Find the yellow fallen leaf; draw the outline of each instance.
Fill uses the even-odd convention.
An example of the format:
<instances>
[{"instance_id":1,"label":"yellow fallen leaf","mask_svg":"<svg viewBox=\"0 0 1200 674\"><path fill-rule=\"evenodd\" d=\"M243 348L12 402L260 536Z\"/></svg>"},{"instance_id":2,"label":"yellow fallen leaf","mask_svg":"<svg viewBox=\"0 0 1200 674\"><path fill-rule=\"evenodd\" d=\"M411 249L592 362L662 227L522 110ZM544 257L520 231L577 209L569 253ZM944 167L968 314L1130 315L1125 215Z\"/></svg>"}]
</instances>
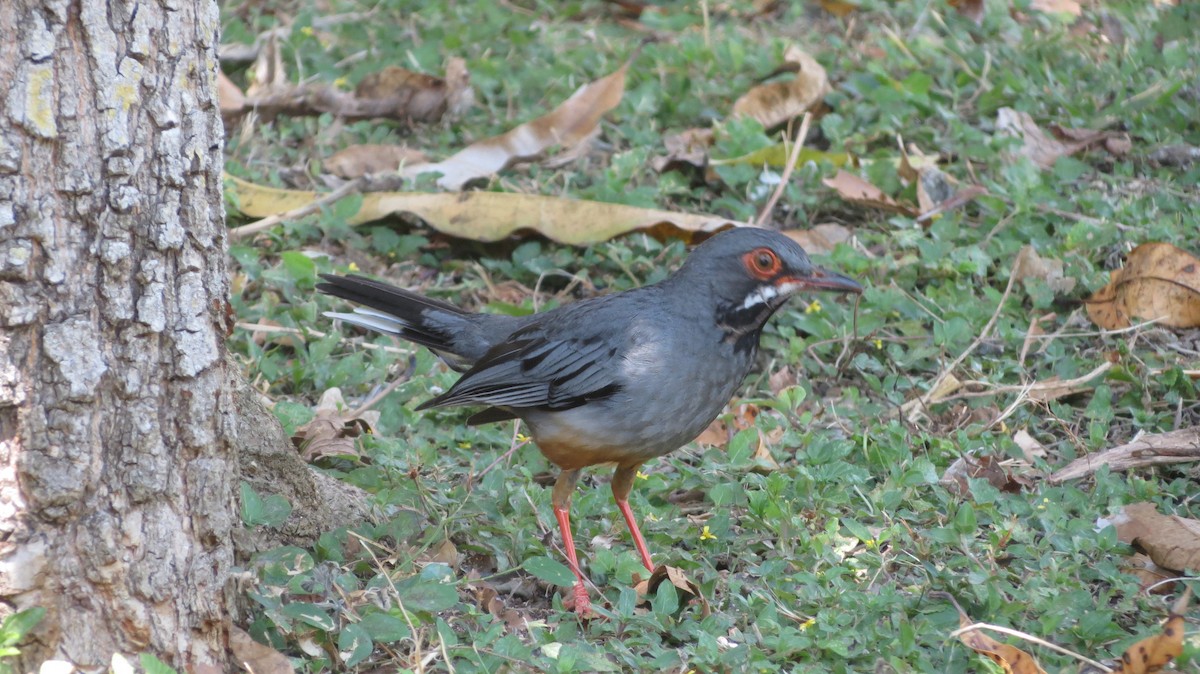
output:
<instances>
[{"instance_id":1,"label":"yellow fallen leaf","mask_svg":"<svg viewBox=\"0 0 1200 674\"><path fill-rule=\"evenodd\" d=\"M657 239L681 238L687 241L699 240L729 227L746 225L714 215L681 213L616 204L533 195L488 192L439 193L399 192L371 192L363 194L360 209L347 220L353 225L376 220L397 213L413 214L440 232L462 238L488 242L501 240L521 231L531 230L557 242L574 245L586 245L635 231L644 231ZM248 217L263 218L298 209L317 201L322 195L314 191L291 190L261 186L226 175L226 193L231 195L238 211ZM235 239L245 235L236 228L229 233Z\"/></svg>"},{"instance_id":2,"label":"yellow fallen leaf","mask_svg":"<svg viewBox=\"0 0 1200 674\"><path fill-rule=\"evenodd\" d=\"M776 168L782 168L786 165L791 145L785 145L781 143L737 157L722 159L710 159L710 164L715 166L724 165L733 165L770 166ZM856 165L855 158L848 153L828 152L812 149L806 147L801 149L796 161L796 166L801 166L808 162L816 162L827 161L834 166L839 168L849 165Z\"/></svg>"}]
</instances>

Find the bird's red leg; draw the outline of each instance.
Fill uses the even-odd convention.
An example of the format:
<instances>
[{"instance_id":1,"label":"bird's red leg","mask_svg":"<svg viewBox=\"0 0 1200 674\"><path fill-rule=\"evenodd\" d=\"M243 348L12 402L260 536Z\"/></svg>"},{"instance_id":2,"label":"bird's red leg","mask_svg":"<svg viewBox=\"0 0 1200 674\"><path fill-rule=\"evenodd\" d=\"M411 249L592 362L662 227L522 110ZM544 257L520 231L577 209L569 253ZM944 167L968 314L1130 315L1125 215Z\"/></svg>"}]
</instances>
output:
<instances>
[{"instance_id":1,"label":"bird's red leg","mask_svg":"<svg viewBox=\"0 0 1200 674\"><path fill-rule=\"evenodd\" d=\"M590 602L574 544L569 514L570 501L580 472L576 470L565 470L560 473L552 493L552 504L562 537L566 554L570 567L578 580L574 588L574 600L572 610L581 617L591 614Z\"/></svg>"},{"instance_id":2,"label":"bird's red leg","mask_svg":"<svg viewBox=\"0 0 1200 674\"><path fill-rule=\"evenodd\" d=\"M628 499L639 465L630 466L619 466L615 471L612 482L612 489L615 501L625 520L630 531L637 549L647 570L653 573L654 567L645 542L628 502Z\"/></svg>"}]
</instances>

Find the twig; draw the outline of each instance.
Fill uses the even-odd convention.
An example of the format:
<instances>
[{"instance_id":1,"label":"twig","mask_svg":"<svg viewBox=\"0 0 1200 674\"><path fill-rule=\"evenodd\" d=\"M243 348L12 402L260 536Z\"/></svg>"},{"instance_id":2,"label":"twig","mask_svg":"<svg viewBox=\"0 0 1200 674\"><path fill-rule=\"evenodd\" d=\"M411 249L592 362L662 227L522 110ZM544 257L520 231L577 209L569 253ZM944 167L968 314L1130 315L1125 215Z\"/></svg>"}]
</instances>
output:
<instances>
[{"instance_id":1,"label":"twig","mask_svg":"<svg viewBox=\"0 0 1200 674\"><path fill-rule=\"evenodd\" d=\"M510 448L502 455L496 459L477 475L474 479L481 479L497 465L512 455L518 449L526 445L531 441L527 438L522 441L520 431L520 423L514 424L513 438L510 444Z\"/></svg>"},{"instance_id":2,"label":"twig","mask_svg":"<svg viewBox=\"0 0 1200 674\"><path fill-rule=\"evenodd\" d=\"M231 240L242 238L270 228L286 220L295 220L315 212L322 208L350 195L360 192L364 182L361 177L346 183L337 189L304 206L282 213L271 215L252 223L229 230L228 235Z\"/></svg>"},{"instance_id":3,"label":"twig","mask_svg":"<svg viewBox=\"0 0 1200 674\"><path fill-rule=\"evenodd\" d=\"M1026 339L1037 340L1047 340L1060 338L1077 337L1100 337L1116 335L1137 331L1145 327L1154 325L1165 319L1161 318L1156 318L1123 328L1111 330L1104 330L1074 333L1055 333L1039 335L1026 335Z\"/></svg>"},{"instance_id":4,"label":"twig","mask_svg":"<svg viewBox=\"0 0 1200 674\"><path fill-rule=\"evenodd\" d=\"M796 139L788 154L787 161L775 190L766 205L752 224L761 226L767 221L786 188L805 142L812 116L810 112L806 112L802 119L800 128Z\"/></svg>"},{"instance_id":5,"label":"twig","mask_svg":"<svg viewBox=\"0 0 1200 674\"><path fill-rule=\"evenodd\" d=\"M363 548L371 557L375 567L385 579L391 589L392 597L397 604L409 628L414 648L414 654L415 660L418 664L417 671L423 674L426 664L423 660L420 634L410 618L410 614L405 608L402 598L387 569L380 561L372 548L376 546L388 551L375 541L367 538L350 529L347 533L356 539L362 544Z\"/></svg>"},{"instance_id":6,"label":"twig","mask_svg":"<svg viewBox=\"0 0 1200 674\"><path fill-rule=\"evenodd\" d=\"M303 337L310 336L320 338L326 337L330 334L316 330L303 330L281 326L253 323L238 322L234 326L239 329L255 332L292 334ZM407 356L412 356L414 351L391 346L374 344L367 342L361 342L356 345L366 349L376 349L391 353ZM341 338L342 342L351 342L352 340Z\"/></svg>"},{"instance_id":7,"label":"twig","mask_svg":"<svg viewBox=\"0 0 1200 674\"><path fill-rule=\"evenodd\" d=\"M995 325L1006 301L1009 297L1014 286L1020 265L1014 265L1006 287L993 314L978 336L951 364L942 370L930 386L927 392L919 397L904 404L896 413L907 413L918 407L923 409L933 402L935 396L940 389L943 383L962 362L980 345Z\"/></svg>"},{"instance_id":8,"label":"twig","mask_svg":"<svg viewBox=\"0 0 1200 674\"><path fill-rule=\"evenodd\" d=\"M396 378L383 389L364 402L353 411L353 416L357 416L377 404L384 398L395 390L400 385L408 381L411 368L406 368L406 371Z\"/></svg>"},{"instance_id":9,"label":"twig","mask_svg":"<svg viewBox=\"0 0 1200 674\"><path fill-rule=\"evenodd\" d=\"M1030 393L1076 387L1084 385L1112 368L1112 363L1104 362L1089 373L1073 379L1056 381L1044 381L1028 384L1000 385L978 380L960 381L960 387L981 386L989 390L958 393L942 398L932 402L942 403L962 399L985 397L1014 393L1018 393L1025 397Z\"/></svg>"},{"instance_id":10,"label":"twig","mask_svg":"<svg viewBox=\"0 0 1200 674\"><path fill-rule=\"evenodd\" d=\"M1075 658L1105 672L1112 673L1112 669L1097 661L1030 634L1006 627L984 623L974 623L960 628L950 633L949 638L957 638L968 632L983 630L993 631L1022 639L1038 645Z\"/></svg>"}]
</instances>

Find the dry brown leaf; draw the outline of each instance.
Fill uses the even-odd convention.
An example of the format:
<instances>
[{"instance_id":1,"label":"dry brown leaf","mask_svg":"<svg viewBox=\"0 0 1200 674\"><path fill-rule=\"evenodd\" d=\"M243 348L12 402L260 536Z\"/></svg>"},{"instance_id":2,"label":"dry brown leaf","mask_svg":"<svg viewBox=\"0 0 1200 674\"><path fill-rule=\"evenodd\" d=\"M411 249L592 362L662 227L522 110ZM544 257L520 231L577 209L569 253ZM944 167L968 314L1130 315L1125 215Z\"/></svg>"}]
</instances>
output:
<instances>
[{"instance_id":1,"label":"dry brown leaf","mask_svg":"<svg viewBox=\"0 0 1200 674\"><path fill-rule=\"evenodd\" d=\"M474 104L474 92L470 85L470 78L464 59L452 57L446 61L446 76L442 78L414 72L398 66L389 66L378 72L369 74L361 80L355 91L355 96L362 101L376 101L378 105L396 111L386 116L420 122L438 121L448 114L452 118L459 116Z\"/></svg>"},{"instance_id":2,"label":"dry brown leaf","mask_svg":"<svg viewBox=\"0 0 1200 674\"><path fill-rule=\"evenodd\" d=\"M723 414L713 421L694 441L701 445L724 448L735 433L754 426L755 420L760 412L756 405L748 404L735 404L731 406L730 424L725 421L727 415Z\"/></svg>"},{"instance_id":3,"label":"dry brown leaf","mask_svg":"<svg viewBox=\"0 0 1200 674\"><path fill-rule=\"evenodd\" d=\"M797 376L790 366L785 365L780 369L770 374L768 379L769 389L774 396L778 396L782 391L798 384Z\"/></svg>"},{"instance_id":4,"label":"dry brown leaf","mask_svg":"<svg viewBox=\"0 0 1200 674\"><path fill-rule=\"evenodd\" d=\"M636 53L614 73L582 86L550 113L514 128L503 134L474 143L441 162L420 164L406 167L402 174L407 177L416 177L422 173L435 172L442 174L436 183L444 189L459 190L470 181L491 176L518 162L534 160L554 146L570 148L591 135L605 114L618 105L623 97L627 69L636 57Z\"/></svg>"},{"instance_id":5,"label":"dry brown leaf","mask_svg":"<svg viewBox=\"0 0 1200 674\"><path fill-rule=\"evenodd\" d=\"M541 160L540 165L548 169L557 169L574 164L591 153L594 147L598 145L601 134L601 128L597 125L589 134L571 146L563 148L558 152Z\"/></svg>"},{"instance_id":6,"label":"dry brown leaf","mask_svg":"<svg viewBox=\"0 0 1200 674\"><path fill-rule=\"evenodd\" d=\"M1015 268L1013 272L1015 278L1023 283L1029 279L1037 279L1043 281L1058 295L1070 293L1076 287L1076 279L1064 277L1064 266L1062 261L1054 258L1042 258L1030 244L1021 248L1014 264Z\"/></svg>"},{"instance_id":7,"label":"dry brown leaf","mask_svg":"<svg viewBox=\"0 0 1200 674\"><path fill-rule=\"evenodd\" d=\"M418 562L423 564L434 563L444 564L456 570L459 568L460 555L456 546L450 539L446 538L436 545L424 551L417 559Z\"/></svg>"},{"instance_id":8,"label":"dry brown leaf","mask_svg":"<svg viewBox=\"0 0 1200 674\"><path fill-rule=\"evenodd\" d=\"M1120 471L1147 466L1200 461L1200 428L1193 427L1169 432L1154 434L1145 434L1128 443L1108 449L1098 454L1088 455L1075 460L1049 477L1050 481L1056 483L1085 476L1106 465L1113 471Z\"/></svg>"},{"instance_id":9,"label":"dry brown leaf","mask_svg":"<svg viewBox=\"0 0 1200 674\"><path fill-rule=\"evenodd\" d=\"M771 454L768 441L777 442L781 439L783 430L782 428L775 428L772 434L774 437L769 438L760 431L757 432L758 438L758 442L753 457L755 464L751 469L752 472L759 474L768 474L780 470L781 467Z\"/></svg>"},{"instance_id":10,"label":"dry brown leaf","mask_svg":"<svg viewBox=\"0 0 1200 674\"><path fill-rule=\"evenodd\" d=\"M680 213L615 204L534 195L477 191L460 193L366 192L360 210L348 219L349 224L356 225L399 213L413 214L440 232L453 236L480 241L498 241L528 229L557 242L574 245L589 245L634 231L643 231L658 239L681 238L692 243L729 227L745 225L713 215ZM316 202L322 195L313 191L287 190L257 185L226 174L226 192L236 194L239 211L248 217L261 218L288 212ZM229 235L235 239L245 235L234 228Z\"/></svg>"},{"instance_id":11,"label":"dry brown leaf","mask_svg":"<svg viewBox=\"0 0 1200 674\"><path fill-rule=\"evenodd\" d=\"M708 151L712 144L714 136L711 128L692 128L676 133L665 136L663 141L667 154L653 158L651 164L655 171L661 173L671 170L694 169L702 169L707 166L709 157Z\"/></svg>"},{"instance_id":12,"label":"dry brown leaf","mask_svg":"<svg viewBox=\"0 0 1200 674\"><path fill-rule=\"evenodd\" d=\"M957 9L960 14L977 24L981 24L985 14L985 7L984 0L948 0L949 4Z\"/></svg>"},{"instance_id":13,"label":"dry brown leaf","mask_svg":"<svg viewBox=\"0 0 1200 674\"><path fill-rule=\"evenodd\" d=\"M1173 589L1172 584L1164 581L1180 577L1178 573L1157 565L1149 556L1142 553L1136 553L1124 559L1121 567L1122 571L1138 578L1140 590L1154 594L1169 594Z\"/></svg>"},{"instance_id":14,"label":"dry brown leaf","mask_svg":"<svg viewBox=\"0 0 1200 674\"><path fill-rule=\"evenodd\" d=\"M837 17L842 18L860 9L858 4L844 0L819 0L819 3L824 10Z\"/></svg>"},{"instance_id":15,"label":"dry brown leaf","mask_svg":"<svg viewBox=\"0 0 1200 674\"><path fill-rule=\"evenodd\" d=\"M1046 674L1034 658L1029 654L1014 646L997 641L980 629L963 632L959 636L960 641L965 645L990 659L1005 670L1006 674ZM960 627L968 627L975 623L959 608L960 622Z\"/></svg>"},{"instance_id":16,"label":"dry brown leaf","mask_svg":"<svg viewBox=\"0 0 1200 674\"><path fill-rule=\"evenodd\" d=\"M994 487L1004 492L1018 493L1034 484L1024 473L1036 473L1028 463L1010 460L1006 461L991 455L977 456L971 453L966 453L958 458L947 468L939 482L949 491L963 498L970 497L969 478L984 479Z\"/></svg>"},{"instance_id":17,"label":"dry brown leaf","mask_svg":"<svg viewBox=\"0 0 1200 674\"><path fill-rule=\"evenodd\" d=\"M1161 634L1146 638L1127 649L1114 669L1113 674L1155 674L1162 671L1164 667L1174 661L1183 651L1183 641L1185 633L1185 617L1190 598L1190 588L1186 588L1172 608Z\"/></svg>"},{"instance_id":18,"label":"dry brown leaf","mask_svg":"<svg viewBox=\"0 0 1200 674\"><path fill-rule=\"evenodd\" d=\"M325 391L315 409L316 415L312 420L297 429L291 439L306 462L313 463L323 458L340 457L360 457L356 439L366 433L379 423L380 412L371 410L355 413L347 408L340 389L335 387Z\"/></svg>"},{"instance_id":19,"label":"dry brown leaf","mask_svg":"<svg viewBox=\"0 0 1200 674\"><path fill-rule=\"evenodd\" d=\"M733 118L748 117L756 119L767 129L780 125L813 109L831 90L825 69L810 55L798 47L792 46L787 49L784 56L785 67L777 72L790 71L797 73L790 81L765 83L754 87L736 101L732 109Z\"/></svg>"},{"instance_id":20,"label":"dry brown leaf","mask_svg":"<svg viewBox=\"0 0 1200 674\"><path fill-rule=\"evenodd\" d=\"M1127 133L1069 128L1056 124L1049 124L1050 134L1037 125L1029 114L1002 107L997 114L996 128L998 132L1022 139L1024 143L1014 152L1018 156L1025 156L1042 168L1051 168L1060 157L1068 156L1094 146L1101 146L1114 155L1123 156L1131 150L1132 142Z\"/></svg>"},{"instance_id":21,"label":"dry brown leaf","mask_svg":"<svg viewBox=\"0 0 1200 674\"><path fill-rule=\"evenodd\" d=\"M841 198L851 203L870 208L875 208L914 217L918 215L919 211L911 205L898 202L887 195L879 188L858 176L840 169L832 178L823 179L823 183L837 192Z\"/></svg>"},{"instance_id":22,"label":"dry brown leaf","mask_svg":"<svg viewBox=\"0 0 1200 674\"><path fill-rule=\"evenodd\" d=\"M1132 319L1158 320L1160 325L1177 328L1200 327L1200 261L1190 253L1167 243L1154 242L1140 245L1129 253L1124 269L1112 271L1110 282L1085 301L1087 312L1092 321L1102 328L1112 330L1130 327Z\"/></svg>"},{"instance_id":23,"label":"dry brown leaf","mask_svg":"<svg viewBox=\"0 0 1200 674\"><path fill-rule=\"evenodd\" d=\"M292 674L294 670L289 659L281 653L270 647L258 643L245 631L235 625L231 625L229 636L229 646L234 658L245 670L254 674Z\"/></svg>"},{"instance_id":24,"label":"dry brown leaf","mask_svg":"<svg viewBox=\"0 0 1200 674\"><path fill-rule=\"evenodd\" d=\"M692 600L698 601L701 607L702 616L707 617L711 612L708 602L702 595L698 586L688 578L682 570L668 565L659 565L652 573L648 579L636 582L634 588L639 596L645 599L655 594L659 586L665 581L670 582L678 592L680 606L682 607Z\"/></svg>"},{"instance_id":25,"label":"dry brown leaf","mask_svg":"<svg viewBox=\"0 0 1200 674\"><path fill-rule=\"evenodd\" d=\"M1101 522L1115 525L1118 539L1142 550L1159 566L1176 571L1200 568L1200 520L1160 514L1154 503L1142 502L1124 506L1116 516Z\"/></svg>"},{"instance_id":26,"label":"dry brown leaf","mask_svg":"<svg viewBox=\"0 0 1200 674\"><path fill-rule=\"evenodd\" d=\"M851 236L850 230L838 224L827 223L817 225L807 230L786 230L781 232L798 243L810 254L824 255L831 253L838 243L847 242Z\"/></svg>"},{"instance_id":27,"label":"dry brown leaf","mask_svg":"<svg viewBox=\"0 0 1200 674\"><path fill-rule=\"evenodd\" d=\"M228 116L232 114L240 113L245 107L246 98L240 88L235 84L222 72L218 70L218 77L217 82L219 106L220 111L223 116Z\"/></svg>"},{"instance_id":28,"label":"dry brown leaf","mask_svg":"<svg viewBox=\"0 0 1200 674\"><path fill-rule=\"evenodd\" d=\"M325 171L343 178L350 179L369 174L398 171L404 165L428 161L426 153L403 146L378 144L360 144L349 146L325 159L322 164Z\"/></svg>"},{"instance_id":29,"label":"dry brown leaf","mask_svg":"<svg viewBox=\"0 0 1200 674\"><path fill-rule=\"evenodd\" d=\"M1026 430L1022 429L1016 432L1012 438L1014 442L1022 451L1027 462L1032 466L1039 459L1047 457L1047 451L1044 445L1031 436Z\"/></svg>"},{"instance_id":30,"label":"dry brown leaf","mask_svg":"<svg viewBox=\"0 0 1200 674\"><path fill-rule=\"evenodd\" d=\"M518 611L507 608L492 585L482 581L476 581L472 585L478 605L492 615L504 621L510 632L526 628L526 622Z\"/></svg>"},{"instance_id":31,"label":"dry brown leaf","mask_svg":"<svg viewBox=\"0 0 1200 674\"><path fill-rule=\"evenodd\" d=\"M266 40L262 41L254 63L250 70L250 81L245 94L248 99L253 99L272 91L288 90L292 88L282 57L279 47L279 36L272 32ZM247 101L247 107L254 107L253 101Z\"/></svg>"},{"instance_id":32,"label":"dry brown leaf","mask_svg":"<svg viewBox=\"0 0 1200 674\"><path fill-rule=\"evenodd\" d=\"M1082 14L1082 8L1078 0L1031 0L1029 8L1046 13L1057 13L1068 14L1077 17Z\"/></svg>"},{"instance_id":33,"label":"dry brown leaf","mask_svg":"<svg viewBox=\"0 0 1200 674\"><path fill-rule=\"evenodd\" d=\"M255 69L255 84L248 90L244 110L253 110L263 119L268 121L279 115L300 116L330 114L350 121L377 118L394 119L408 123L437 121L448 115L452 117L462 113L474 103L474 94L462 59L451 58L447 62L446 78L438 78L395 67L367 76L354 93L343 92L332 86L321 83L294 85L287 81L276 50L265 48L260 51ZM263 77L272 78L264 83Z\"/></svg>"}]
</instances>

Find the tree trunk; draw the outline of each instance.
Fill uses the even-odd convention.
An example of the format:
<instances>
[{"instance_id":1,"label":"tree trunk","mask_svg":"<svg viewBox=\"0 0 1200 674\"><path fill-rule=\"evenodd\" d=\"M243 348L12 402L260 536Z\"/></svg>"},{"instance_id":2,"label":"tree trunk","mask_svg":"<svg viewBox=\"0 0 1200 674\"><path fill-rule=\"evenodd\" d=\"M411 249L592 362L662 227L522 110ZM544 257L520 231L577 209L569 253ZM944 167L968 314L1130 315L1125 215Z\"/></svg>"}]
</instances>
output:
<instances>
[{"instance_id":1,"label":"tree trunk","mask_svg":"<svg viewBox=\"0 0 1200 674\"><path fill-rule=\"evenodd\" d=\"M1 0L0 5L0 228L0 614L40 605L48 614L21 647L17 671L29 671L50 657L85 667L106 667L114 653L153 652L179 669L202 670L225 665L236 506L235 399L223 341L230 326L221 187L223 133L215 95L218 12L214 0Z\"/></svg>"}]
</instances>

